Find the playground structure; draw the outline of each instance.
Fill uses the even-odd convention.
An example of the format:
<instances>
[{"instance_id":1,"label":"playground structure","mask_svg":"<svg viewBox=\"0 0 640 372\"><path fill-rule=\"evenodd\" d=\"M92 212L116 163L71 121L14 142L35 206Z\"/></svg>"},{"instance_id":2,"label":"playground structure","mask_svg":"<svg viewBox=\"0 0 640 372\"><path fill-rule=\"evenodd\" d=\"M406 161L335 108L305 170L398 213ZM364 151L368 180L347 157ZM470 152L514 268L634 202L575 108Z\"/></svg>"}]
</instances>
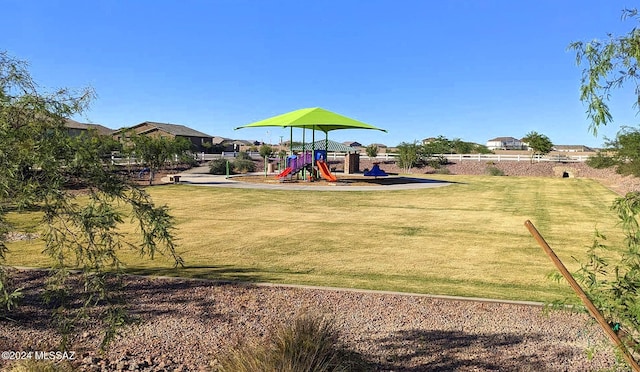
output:
<instances>
[{"instance_id":1,"label":"playground structure","mask_svg":"<svg viewBox=\"0 0 640 372\"><path fill-rule=\"evenodd\" d=\"M337 182L337 177L331 173L325 161L326 157L326 151L316 150L312 152L305 151L303 154L295 155L290 155L287 159L287 167L275 177L281 181L288 180L293 180L293 178L302 173L304 179L314 180L318 178L318 175L328 181L333 182Z\"/></svg>"},{"instance_id":2,"label":"playground structure","mask_svg":"<svg viewBox=\"0 0 640 372\"><path fill-rule=\"evenodd\" d=\"M310 128L312 135L311 144L315 144L315 131L319 130L325 133L324 150L317 150L313 146L309 158L306 151L298 158L293 156L293 147L290 148L291 154L286 168L276 177L282 180L287 179L291 180L301 172L304 179L313 180L320 176L332 182L336 182L337 178L331 173L325 161L328 148L328 132L333 130L352 129L368 129L386 132L386 130L365 123L318 107L314 107L294 111L272 117L235 128L275 127L290 128L290 144L293 145L293 128L302 128L303 150L305 146L305 130ZM308 179L305 173L306 169L309 173Z\"/></svg>"},{"instance_id":3,"label":"playground structure","mask_svg":"<svg viewBox=\"0 0 640 372\"><path fill-rule=\"evenodd\" d=\"M379 168L379 163L374 163L372 169L364 172L364 176L373 176L374 178L381 177L385 177L389 175L383 170Z\"/></svg>"}]
</instances>

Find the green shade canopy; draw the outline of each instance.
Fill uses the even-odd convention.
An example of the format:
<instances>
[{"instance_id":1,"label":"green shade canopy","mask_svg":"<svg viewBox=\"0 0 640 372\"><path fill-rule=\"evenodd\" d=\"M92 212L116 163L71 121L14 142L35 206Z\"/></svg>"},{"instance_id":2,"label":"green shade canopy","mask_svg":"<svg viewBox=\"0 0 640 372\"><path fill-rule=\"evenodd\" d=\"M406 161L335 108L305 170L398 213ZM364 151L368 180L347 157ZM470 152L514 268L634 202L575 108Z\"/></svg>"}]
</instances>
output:
<instances>
[{"instance_id":1,"label":"green shade canopy","mask_svg":"<svg viewBox=\"0 0 640 372\"><path fill-rule=\"evenodd\" d=\"M385 132L387 131L376 127L321 108L309 108L301 109L290 112L238 127L234 129L258 127L290 127L320 130L326 133L332 130L345 129L371 129Z\"/></svg>"}]
</instances>

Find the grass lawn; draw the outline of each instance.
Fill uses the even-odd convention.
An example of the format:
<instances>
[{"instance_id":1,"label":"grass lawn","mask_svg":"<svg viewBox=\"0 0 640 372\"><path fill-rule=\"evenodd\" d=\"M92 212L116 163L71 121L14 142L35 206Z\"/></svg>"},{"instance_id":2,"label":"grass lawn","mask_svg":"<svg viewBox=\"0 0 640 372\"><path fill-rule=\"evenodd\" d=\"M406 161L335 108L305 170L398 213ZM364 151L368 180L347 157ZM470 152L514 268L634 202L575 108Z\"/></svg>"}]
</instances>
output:
<instances>
[{"instance_id":1,"label":"grass lawn","mask_svg":"<svg viewBox=\"0 0 640 372\"><path fill-rule=\"evenodd\" d=\"M186 263L186 268L175 270L162 256L150 261L126 252L125 259L131 272L158 275L174 275L203 278L332 286L507 299L546 301L574 296L566 283L555 283L545 277L554 270L554 266L522 224L529 218L572 272L579 266L571 257L582 258L593 240L595 227L609 237L610 245L620 243L616 217L609 208L616 195L595 181L579 179L436 175L428 178L452 181L454 185L437 188L400 191L374 191L352 192L234 189L177 185L152 187L148 190L158 204L167 204L175 217L179 249ZM8 262L13 265L37 266L47 262L41 254L42 246L40 242L18 242L9 244ZM35 219L13 216L14 220L33 229Z\"/></svg>"}]
</instances>

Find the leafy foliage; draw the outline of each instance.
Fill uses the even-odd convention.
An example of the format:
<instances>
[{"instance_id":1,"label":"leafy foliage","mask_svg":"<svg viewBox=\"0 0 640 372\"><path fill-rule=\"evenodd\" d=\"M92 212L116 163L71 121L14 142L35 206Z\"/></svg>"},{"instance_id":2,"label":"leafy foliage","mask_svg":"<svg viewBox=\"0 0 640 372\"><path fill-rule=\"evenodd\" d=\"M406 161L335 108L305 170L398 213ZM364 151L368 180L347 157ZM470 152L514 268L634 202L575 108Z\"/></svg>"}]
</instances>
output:
<instances>
[{"instance_id":1,"label":"leafy foliage","mask_svg":"<svg viewBox=\"0 0 640 372\"><path fill-rule=\"evenodd\" d=\"M418 165L421 158L420 153L420 149L416 142L410 143L404 142L397 146L398 152L398 166L406 173L410 173L412 168Z\"/></svg>"},{"instance_id":2,"label":"leafy foliage","mask_svg":"<svg viewBox=\"0 0 640 372\"><path fill-rule=\"evenodd\" d=\"M550 152L553 148L553 144L549 138L546 135L540 134L535 131L531 131L524 137L522 139L523 142L527 143L528 147L532 150L532 160L534 155L544 155Z\"/></svg>"},{"instance_id":3,"label":"leafy foliage","mask_svg":"<svg viewBox=\"0 0 640 372\"><path fill-rule=\"evenodd\" d=\"M216 175L225 175L227 171L227 162L229 162L225 159L216 159L212 161L211 161L209 166L210 168L210 173Z\"/></svg>"},{"instance_id":4,"label":"leafy foliage","mask_svg":"<svg viewBox=\"0 0 640 372\"><path fill-rule=\"evenodd\" d=\"M132 135L131 139L134 145L134 151L136 156L140 158L143 162L149 166L151 173L148 183L152 184L155 172L162 168L170 161L174 158L179 158L185 155L187 151L191 150L192 144L187 139L180 137L172 138L160 136L161 137L154 137L142 135Z\"/></svg>"},{"instance_id":5,"label":"leafy foliage","mask_svg":"<svg viewBox=\"0 0 640 372\"><path fill-rule=\"evenodd\" d=\"M252 160L252 159L249 153L242 151L237 153L236 159L241 160Z\"/></svg>"},{"instance_id":6,"label":"leafy foliage","mask_svg":"<svg viewBox=\"0 0 640 372\"><path fill-rule=\"evenodd\" d=\"M586 262L581 264L581 268L575 275L576 279L584 286L588 296L615 330L620 330L619 334L625 343L634 347L636 352L640 352L640 296L639 292L640 286L640 227L637 217L640 213L640 191L627 194L624 198L618 198L612 207L617 212L624 235L626 245L620 257L614 261L607 257L611 250L603 243L607 238L597 232L593 244L588 251L588 257Z\"/></svg>"},{"instance_id":7,"label":"leafy foliage","mask_svg":"<svg viewBox=\"0 0 640 372\"><path fill-rule=\"evenodd\" d=\"M266 144L262 144L259 149L260 156L264 159L271 156L274 152L273 148L270 146Z\"/></svg>"},{"instance_id":8,"label":"leafy foliage","mask_svg":"<svg viewBox=\"0 0 640 372\"><path fill-rule=\"evenodd\" d=\"M450 140L441 135L427 142L422 145L422 155L429 157L436 154L467 154L478 153L484 154L492 152L485 146L470 142L462 141L461 139L457 138Z\"/></svg>"},{"instance_id":9,"label":"leafy foliage","mask_svg":"<svg viewBox=\"0 0 640 372\"><path fill-rule=\"evenodd\" d=\"M117 276L121 271L122 264L118 256L119 250L132 249L151 258L158 252L172 257L176 266L183 263L176 251L172 233L173 221L165 206L156 206L145 191L117 174L101 157L104 153L104 143L80 137L70 137L65 127L65 119L84 110L95 96L91 88L75 92L63 88L51 94L41 94L26 68L26 63L15 59L2 52L0 56L0 228L5 232L12 229L4 217L9 210L19 213L34 210L42 211L41 227L45 250L53 262L46 295L64 342L88 307L99 304L105 309L101 315L107 326L105 341L114 335L113 331L121 321L113 314L122 314L122 307L113 289L110 272ZM0 296L0 305L8 312L14 304L6 269L0 265L0 281L4 295ZM139 226L138 240L129 240L118 232L127 215ZM74 287L69 280L71 269L80 269L83 285ZM8 248L4 243L5 235L0 235L0 264ZM72 190L82 188L85 193L81 201ZM79 300L82 306L77 307L71 303Z\"/></svg>"},{"instance_id":10,"label":"leafy foliage","mask_svg":"<svg viewBox=\"0 0 640 372\"><path fill-rule=\"evenodd\" d=\"M588 158L585 162L587 165L593 168L600 169L609 168L615 166L616 162L614 158L610 156L606 155L606 153L602 151L597 151L596 155L590 156Z\"/></svg>"},{"instance_id":11,"label":"leafy foliage","mask_svg":"<svg viewBox=\"0 0 640 372\"><path fill-rule=\"evenodd\" d=\"M640 193L631 192L614 202L613 208L618 214L626 244L624 252L618 260L609 260L599 253L607 247L600 242L604 239L599 233L589 252L588 262L581 264L581 269L577 276L586 288L588 296L614 327L621 325L623 337L635 352L634 358L638 360L638 341L640 341L640 297L638 293L640 286L640 230L637 225L640 214ZM640 29L634 27L627 34L620 36L609 35L606 41L574 42L568 47L576 52L576 61L578 65L586 64L582 74L580 93L580 100L587 104L587 115L591 122L589 128L595 135L600 126L609 124L613 119L607 103L613 90L622 88L628 83L634 85L633 109L640 111L640 93L638 61L640 60ZM640 131L633 129L623 129L609 145L614 150L612 160L616 163L618 172L625 174L640 175L640 152L637 147L640 142ZM622 13L623 19L640 20L637 9L625 9ZM597 160L601 163L608 161L603 156Z\"/></svg>"},{"instance_id":12,"label":"leafy foliage","mask_svg":"<svg viewBox=\"0 0 640 372\"><path fill-rule=\"evenodd\" d=\"M600 152L591 163L597 162L597 165L605 165L609 164L615 166L618 173L625 175L629 175L640 176L640 130L629 127L623 127L617 134L615 140L609 140L605 143L606 151L606 155Z\"/></svg>"},{"instance_id":13,"label":"leafy foliage","mask_svg":"<svg viewBox=\"0 0 640 372\"><path fill-rule=\"evenodd\" d=\"M255 172L256 168L256 166L253 160L247 159L237 158L233 161L232 166L234 174L235 173L242 173Z\"/></svg>"},{"instance_id":14,"label":"leafy foliage","mask_svg":"<svg viewBox=\"0 0 640 372\"><path fill-rule=\"evenodd\" d=\"M569 45L569 49L576 51L576 61L578 65L586 64L582 74L580 93L580 100L587 104L587 116L591 120L590 129L595 135L600 125L606 125L613 120L608 104L612 90L621 88L628 82L635 85L634 90L636 98L633 103L634 109L638 110L640 101L640 90L637 83L639 78L638 61L640 57L640 29L633 27L630 32L622 36L608 35L608 40L603 41L595 40L588 42L574 42ZM638 11L634 9L624 9L621 16L625 20L630 19L639 20Z\"/></svg>"},{"instance_id":15,"label":"leafy foliage","mask_svg":"<svg viewBox=\"0 0 640 372\"><path fill-rule=\"evenodd\" d=\"M366 153L369 158L373 158L377 157L378 153L379 150L377 145L373 144L369 144L365 149Z\"/></svg>"},{"instance_id":16,"label":"leafy foliage","mask_svg":"<svg viewBox=\"0 0 640 372\"><path fill-rule=\"evenodd\" d=\"M438 137L422 145L421 152L424 155L428 157L437 154L445 154L452 153L453 149L452 142L443 136L438 136Z\"/></svg>"}]
</instances>

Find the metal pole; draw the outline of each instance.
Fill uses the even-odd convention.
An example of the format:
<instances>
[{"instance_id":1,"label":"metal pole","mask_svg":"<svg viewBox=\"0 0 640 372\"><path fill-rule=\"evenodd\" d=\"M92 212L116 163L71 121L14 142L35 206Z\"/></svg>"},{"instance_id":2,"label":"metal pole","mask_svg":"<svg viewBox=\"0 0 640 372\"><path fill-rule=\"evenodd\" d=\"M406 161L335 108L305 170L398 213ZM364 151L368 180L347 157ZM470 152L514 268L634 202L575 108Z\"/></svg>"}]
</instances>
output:
<instances>
[{"instance_id":1,"label":"metal pole","mask_svg":"<svg viewBox=\"0 0 640 372\"><path fill-rule=\"evenodd\" d=\"M599 311L591 301L551 248L540 234L531 221L527 220L525 224L526 227L538 243L551 259L555 265L585 305L591 314L595 319L611 340L622 353L624 358L635 372L640 372L640 367L631 355L627 348Z\"/></svg>"},{"instance_id":2,"label":"metal pole","mask_svg":"<svg viewBox=\"0 0 640 372\"><path fill-rule=\"evenodd\" d=\"M303 180L307 179L306 178L305 171L305 166L304 168L306 157L306 148L305 137L306 129L307 128L303 127L302 144L302 167L303 165L302 172L301 170Z\"/></svg>"},{"instance_id":3,"label":"metal pole","mask_svg":"<svg viewBox=\"0 0 640 372\"><path fill-rule=\"evenodd\" d=\"M313 172L315 164L315 127L316 126L312 127L312 141L311 145L312 153L311 161L312 167L312 174L310 175L312 178L312 180L314 176Z\"/></svg>"}]
</instances>

